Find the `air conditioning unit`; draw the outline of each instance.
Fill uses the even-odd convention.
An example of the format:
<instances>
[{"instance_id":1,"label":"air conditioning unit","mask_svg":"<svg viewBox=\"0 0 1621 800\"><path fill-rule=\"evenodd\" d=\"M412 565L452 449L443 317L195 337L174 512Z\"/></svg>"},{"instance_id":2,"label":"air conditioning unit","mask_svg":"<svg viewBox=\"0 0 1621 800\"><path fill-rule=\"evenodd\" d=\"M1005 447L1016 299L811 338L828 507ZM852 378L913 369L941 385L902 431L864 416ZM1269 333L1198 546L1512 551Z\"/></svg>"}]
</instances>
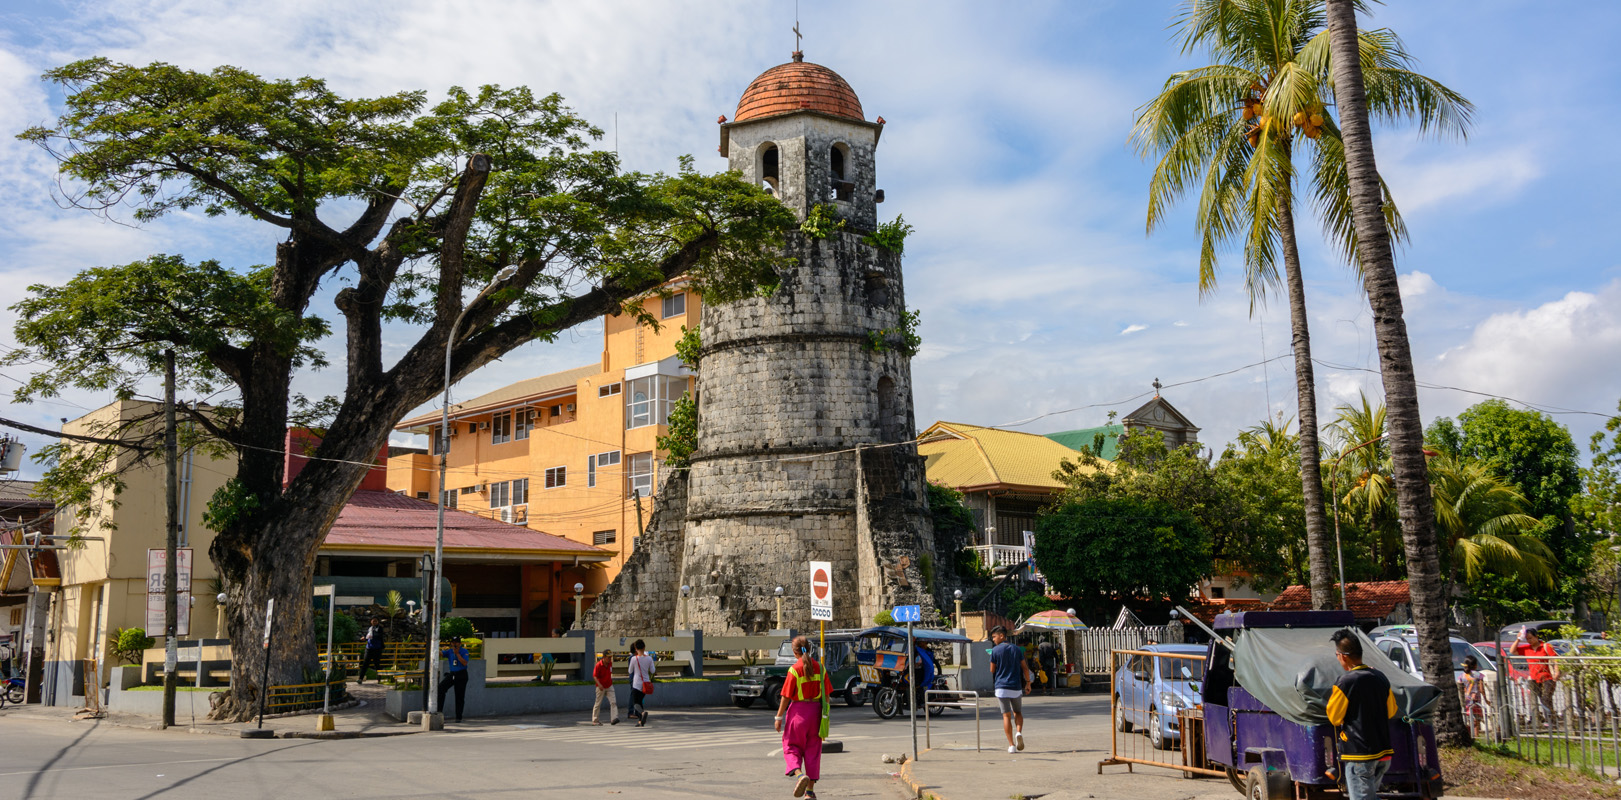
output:
<instances>
[{"instance_id":1,"label":"air conditioning unit","mask_svg":"<svg viewBox=\"0 0 1621 800\"><path fill-rule=\"evenodd\" d=\"M488 481L481 481L478 485L478 492L482 494L484 493L488 493L489 487Z\"/></svg>"},{"instance_id":2,"label":"air conditioning unit","mask_svg":"<svg viewBox=\"0 0 1621 800\"><path fill-rule=\"evenodd\" d=\"M514 521L513 516L513 510L509 507L500 509L500 521L507 523L511 523Z\"/></svg>"},{"instance_id":3,"label":"air conditioning unit","mask_svg":"<svg viewBox=\"0 0 1621 800\"><path fill-rule=\"evenodd\" d=\"M488 430L491 424L487 421L480 421L478 425L479 430Z\"/></svg>"},{"instance_id":4,"label":"air conditioning unit","mask_svg":"<svg viewBox=\"0 0 1621 800\"><path fill-rule=\"evenodd\" d=\"M460 426L453 423L449 428L449 436L452 438L458 436L459 432Z\"/></svg>"},{"instance_id":5,"label":"air conditioning unit","mask_svg":"<svg viewBox=\"0 0 1621 800\"><path fill-rule=\"evenodd\" d=\"M567 412L571 413L575 412L576 408L576 404L572 403L566 405Z\"/></svg>"}]
</instances>

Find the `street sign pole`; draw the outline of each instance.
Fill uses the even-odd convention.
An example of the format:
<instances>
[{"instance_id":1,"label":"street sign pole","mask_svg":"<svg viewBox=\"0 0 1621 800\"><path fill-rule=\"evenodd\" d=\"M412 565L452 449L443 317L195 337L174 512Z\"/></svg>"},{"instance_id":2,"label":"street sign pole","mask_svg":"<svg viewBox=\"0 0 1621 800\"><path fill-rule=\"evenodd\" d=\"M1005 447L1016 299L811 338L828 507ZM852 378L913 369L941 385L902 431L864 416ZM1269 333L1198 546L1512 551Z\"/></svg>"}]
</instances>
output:
<instances>
[{"instance_id":1,"label":"street sign pole","mask_svg":"<svg viewBox=\"0 0 1621 800\"><path fill-rule=\"evenodd\" d=\"M912 758L915 763L918 757L916 713L917 709L917 679L921 674L915 667L915 657L916 659L914 632L914 623L910 618L907 623L907 651L908 655L907 668L912 679L908 681L910 697L910 716L913 751Z\"/></svg>"},{"instance_id":2,"label":"street sign pole","mask_svg":"<svg viewBox=\"0 0 1621 800\"><path fill-rule=\"evenodd\" d=\"M263 729L263 719L269 692L268 676L270 671L271 647L273 631L273 618L274 598L270 598L267 602L267 611L263 638L264 660L260 690L260 705L257 728Z\"/></svg>"}]
</instances>

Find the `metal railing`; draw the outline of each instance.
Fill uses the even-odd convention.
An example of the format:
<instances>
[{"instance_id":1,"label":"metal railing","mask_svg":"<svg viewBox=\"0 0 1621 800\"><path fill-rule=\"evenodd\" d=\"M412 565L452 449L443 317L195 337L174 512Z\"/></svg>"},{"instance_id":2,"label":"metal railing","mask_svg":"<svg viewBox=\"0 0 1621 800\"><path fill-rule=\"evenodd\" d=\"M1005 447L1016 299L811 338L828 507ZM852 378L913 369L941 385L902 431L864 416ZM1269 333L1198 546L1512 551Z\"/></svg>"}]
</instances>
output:
<instances>
[{"instance_id":1,"label":"metal railing","mask_svg":"<svg viewBox=\"0 0 1621 800\"><path fill-rule=\"evenodd\" d=\"M1476 703L1464 695L1465 718L1477 736L1489 737L1528 760L1559 766L1590 770L1606 777L1621 778L1621 655L1570 655L1551 657L1512 656Z\"/></svg>"},{"instance_id":2,"label":"metal railing","mask_svg":"<svg viewBox=\"0 0 1621 800\"><path fill-rule=\"evenodd\" d=\"M270 686L266 700L265 713L274 714L302 710L321 708L325 701L327 685L324 681L310 684ZM345 681L340 679L332 682L332 698L334 702L341 702L347 698Z\"/></svg>"},{"instance_id":3,"label":"metal railing","mask_svg":"<svg viewBox=\"0 0 1621 800\"><path fill-rule=\"evenodd\" d=\"M979 693L975 691L953 690L926 690L924 694L925 748L932 748L932 733L930 719L934 715L927 712L933 708L973 709L975 713L976 745L976 753L982 750L981 706Z\"/></svg>"},{"instance_id":4,"label":"metal railing","mask_svg":"<svg viewBox=\"0 0 1621 800\"><path fill-rule=\"evenodd\" d=\"M1112 652L1120 650L1135 650L1151 643L1182 643L1183 631L1180 625L1166 625L1111 629L1101 628L1091 628L1074 632L1076 650L1069 655L1079 673L1095 675L1106 675L1113 672Z\"/></svg>"},{"instance_id":5,"label":"metal railing","mask_svg":"<svg viewBox=\"0 0 1621 800\"><path fill-rule=\"evenodd\" d=\"M1200 706L1195 688L1203 678L1204 655L1200 654L1182 654L1133 650L1115 650L1110 654L1111 736L1109 757L1098 762L1099 773L1105 765L1148 765L1173 769L1188 774L1226 776L1227 772L1208 768L1202 754L1191 748L1184 754L1183 743L1203 741L1202 731L1183 730L1188 724L1202 725L1202 717L1185 713Z\"/></svg>"},{"instance_id":6,"label":"metal railing","mask_svg":"<svg viewBox=\"0 0 1621 800\"><path fill-rule=\"evenodd\" d=\"M969 548L975 552L981 564L990 569L995 569L1006 566L1023 564L1029 557L1029 550L1023 546L1005 545L982 545Z\"/></svg>"}]
</instances>

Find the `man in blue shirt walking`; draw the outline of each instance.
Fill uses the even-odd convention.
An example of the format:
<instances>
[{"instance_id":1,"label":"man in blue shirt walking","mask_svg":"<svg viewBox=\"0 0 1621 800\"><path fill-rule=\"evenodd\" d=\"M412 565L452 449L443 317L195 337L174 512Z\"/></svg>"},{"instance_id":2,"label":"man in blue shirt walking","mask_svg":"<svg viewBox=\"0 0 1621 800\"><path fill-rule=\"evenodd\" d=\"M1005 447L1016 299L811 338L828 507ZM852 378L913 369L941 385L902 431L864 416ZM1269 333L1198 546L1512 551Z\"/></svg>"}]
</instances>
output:
<instances>
[{"instance_id":1,"label":"man in blue shirt walking","mask_svg":"<svg viewBox=\"0 0 1621 800\"><path fill-rule=\"evenodd\" d=\"M1004 732L1009 743L1008 752L1015 753L1024 749L1022 702L1022 697L1030 691L1033 677L1021 649L1008 641L1006 629L1001 625L991 629L991 640L994 645L990 652L990 665L993 672L995 693L1002 713Z\"/></svg>"}]
</instances>

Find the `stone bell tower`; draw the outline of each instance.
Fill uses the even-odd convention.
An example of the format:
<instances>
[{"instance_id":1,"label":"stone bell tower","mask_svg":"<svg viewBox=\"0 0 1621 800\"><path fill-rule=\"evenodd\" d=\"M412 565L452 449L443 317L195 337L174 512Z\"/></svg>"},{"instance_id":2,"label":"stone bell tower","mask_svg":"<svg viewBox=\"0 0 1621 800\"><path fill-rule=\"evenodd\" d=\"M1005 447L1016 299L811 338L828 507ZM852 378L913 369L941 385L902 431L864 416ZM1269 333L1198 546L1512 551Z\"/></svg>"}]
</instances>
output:
<instances>
[{"instance_id":1,"label":"stone bell tower","mask_svg":"<svg viewBox=\"0 0 1621 800\"><path fill-rule=\"evenodd\" d=\"M698 375L699 432L691 469L666 481L641 548L586 620L613 632L653 623L717 634L765 631L774 625L775 587L784 587L784 624L809 628L808 561L831 561L835 594L834 627L867 626L878 612L901 603L932 607L934 544L924 485L923 463L911 442L915 436L909 355L898 350L904 300L900 255L862 241L876 226L875 153L884 122L867 122L856 94L838 74L795 53L792 61L765 71L744 92L733 120L720 119L720 152L746 179L770 190L802 220L821 204L845 225L821 239L796 230L786 235L780 287L771 295L704 307L701 326L703 349Z\"/></svg>"}]
</instances>

